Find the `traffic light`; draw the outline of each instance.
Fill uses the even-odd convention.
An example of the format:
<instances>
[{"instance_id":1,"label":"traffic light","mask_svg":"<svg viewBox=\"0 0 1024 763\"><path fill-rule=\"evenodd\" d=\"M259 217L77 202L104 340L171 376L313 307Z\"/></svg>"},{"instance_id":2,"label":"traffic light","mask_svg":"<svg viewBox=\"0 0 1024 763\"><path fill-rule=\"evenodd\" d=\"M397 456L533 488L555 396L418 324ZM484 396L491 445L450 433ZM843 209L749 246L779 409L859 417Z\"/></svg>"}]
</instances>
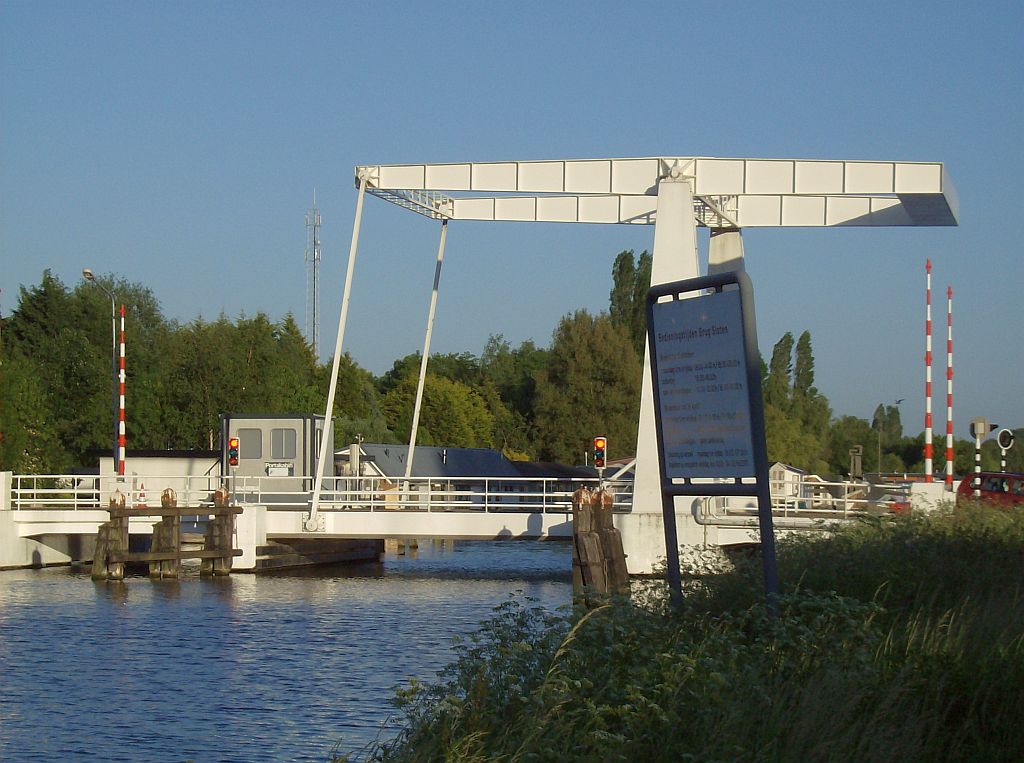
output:
<instances>
[{"instance_id":1,"label":"traffic light","mask_svg":"<svg viewBox=\"0 0 1024 763\"><path fill-rule=\"evenodd\" d=\"M594 437L594 466L597 468L605 468L606 464L606 460L607 438L603 436Z\"/></svg>"},{"instance_id":2,"label":"traffic light","mask_svg":"<svg viewBox=\"0 0 1024 763\"><path fill-rule=\"evenodd\" d=\"M228 442L228 462L230 466L237 466L239 462L239 439L236 437L231 437Z\"/></svg>"},{"instance_id":3,"label":"traffic light","mask_svg":"<svg viewBox=\"0 0 1024 763\"><path fill-rule=\"evenodd\" d=\"M998 428L998 424L990 424L984 417L977 417L971 420L970 427L971 436L977 440L984 440L990 433Z\"/></svg>"}]
</instances>

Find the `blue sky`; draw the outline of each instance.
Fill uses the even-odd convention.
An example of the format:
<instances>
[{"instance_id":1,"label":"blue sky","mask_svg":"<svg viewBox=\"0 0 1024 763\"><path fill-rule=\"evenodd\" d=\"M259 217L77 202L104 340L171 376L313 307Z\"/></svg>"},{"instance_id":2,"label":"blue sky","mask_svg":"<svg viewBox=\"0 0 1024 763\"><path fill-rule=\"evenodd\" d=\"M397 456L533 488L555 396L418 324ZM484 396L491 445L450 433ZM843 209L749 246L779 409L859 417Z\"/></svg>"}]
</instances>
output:
<instances>
[{"instance_id":1,"label":"blue sky","mask_svg":"<svg viewBox=\"0 0 1024 763\"><path fill-rule=\"evenodd\" d=\"M961 198L961 226L935 229L759 229L744 234L763 354L786 331L812 333L818 385L836 412L869 418L876 404L901 399L906 432L923 429L924 261L934 260L936 432L945 429L945 286L954 288L955 427L962 438L972 416L1024 427L1021 179L1024 126L1024 5L1010 2L733 3L406 3L0 2L0 311L13 310L19 285L37 285L44 267L72 285L84 267L148 285L172 319L294 312L301 326L305 310L304 217L315 187L323 219L322 347L333 348L356 197L351 172L355 164L674 155L945 161ZM651 248L653 227L461 223L450 226L433 350L480 353L490 333L546 345L560 317L578 307L606 310L612 260L623 248ZM368 197L344 346L358 362L376 373L421 347L439 232L435 223Z\"/></svg>"}]
</instances>

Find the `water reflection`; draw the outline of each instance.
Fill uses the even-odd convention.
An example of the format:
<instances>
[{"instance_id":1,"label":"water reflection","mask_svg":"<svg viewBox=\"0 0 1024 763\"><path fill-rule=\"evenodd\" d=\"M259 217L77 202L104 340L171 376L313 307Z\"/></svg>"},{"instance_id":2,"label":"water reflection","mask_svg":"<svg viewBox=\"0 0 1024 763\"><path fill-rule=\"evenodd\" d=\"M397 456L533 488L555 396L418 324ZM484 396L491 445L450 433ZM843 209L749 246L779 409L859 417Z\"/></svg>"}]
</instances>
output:
<instances>
[{"instance_id":1,"label":"water reflection","mask_svg":"<svg viewBox=\"0 0 1024 763\"><path fill-rule=\"evenodd\" d=\"M0 572L0 664L5 666L0 685L0 760L34 761L87 758L105 760L270 760L323 761L336 741L351 750L373 739L391 714L393 688L412 677L428 679L449 660L453 637L470 632L511 594L526 595L553 609L571 601L571 554L566 544L526 542L436 544L422 541L415 555L388 552L384 563L257 576L241 574L220 578L200 578L197 567L176 581L131 576L120 582L91 582L87 571L63 569Z\"/></svg>"}]
</instances>

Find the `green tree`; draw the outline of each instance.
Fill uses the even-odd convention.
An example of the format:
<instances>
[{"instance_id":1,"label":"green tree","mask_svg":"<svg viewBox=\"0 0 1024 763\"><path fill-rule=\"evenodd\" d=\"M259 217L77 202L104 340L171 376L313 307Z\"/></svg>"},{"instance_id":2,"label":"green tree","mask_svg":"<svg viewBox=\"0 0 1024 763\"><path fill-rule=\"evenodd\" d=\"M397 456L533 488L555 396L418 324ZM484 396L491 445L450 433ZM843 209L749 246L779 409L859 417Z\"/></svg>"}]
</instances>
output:
<instances>
[{"instance_id":1,"label":"green tree","mask_svg":"<svg viewBox=\"0 0 1024 763\"><path fill-rule=\"evenodd\" d=\"M335 443L340 446L354 442L360 439L381 443L396 443L400 441L390 427L381 405L381 398L373 375L356 364L346 352L339 365L339 373L335 401ZM326 390L329 385L329 369L325 366L319 375L314 388L323 390L317 411L324 410Z\"/></svg>"},{"instance_id":2,"label":"green tree","mask_svg":"<svg viewBox=\"0 0 1024 763\"><path fill-rule=\"evenodd\" d=\"M798 338L795 351L795 360L793 368L793 393L795 397L808 397L813 395L817 392L813 385L814 379L814 362L811 344L811 337L809 331L804 331Z\"/></svg>"},{"instance_id":3,"label":"green tree","mask_svg":"<svg viewBox=\"0 0 1024 763\"><path fill-rule=\"evenodd\" d=\"M794 345L792 335L788 332L775 344L767 376L762 376L764 388L766 433L770 460L784 462L817 473L828 473L832 471L832 454L829 448L829 435L831 412L827 399L814 387L814 361L810 333L804 331L796 343L794 360Z\"/></svg>"},{"instance_id":4,"label":"green tree","mask_svg":"<svg viewBox=\"0 0 1024 763\"><path fill-rule=\"evenodd\" d=\"M875 444L876 435L867 421L857 417L846 415L832 423L829 434L828 457L829 474L849 476L850 462L850 450L856 446L862 447L862 467L865 472L877 471L877 460Z\"/></svg>"},{"instance_id":5,"label":"green tree","mask_svg":"<svg viewBox=\"0 0 1024 763\"><path fill-rule=\"evenodd\" d=\"M47 426L55 437L53 446L57 452L46 454L45 462L69 464L84 463L84 453L91 448L112 448L115 416L110 304L94 286L73 296L47 269L38 287L20 290L18 307L12 315L5 340L11 342L13 349L32 361L39 383L36 388L46 401L45 406L52 416ZM102 306L100 310L89 309L93 305Z\"/></svg>"},{"instance_id":6,"label":"green tree","mask_svg":"<svg viewBox=\"0 0 1024 763\"><path fill-rule=\"evenodd\" d=\"M1018 473L1024 473L1024 428L1013 429L1014 437L1014 441L1012 446L1006 455L1007 470Z\"/></svg>"},{"instance_id":7,"label":"green tree","mask_svg":"<svg viewBox=\"0 0 1024 763\"><path fill-rule=\"evenodd\" d=\"M642 358L646 341L646 297L651 281L651 257L646 250L635 260L633 250L624 250L615 258L612 270L613 285L609 299L609 315L613 324L626 330L637 355Z\"/></svg>"},{"instance_id":8,"label":"green tree","mask_svg":"<svg viewBox=\"0 0 1024 763\"><path fill-rule=\"evenodd\" d=\"M613 323L607 313L594 317L584 310L579 310L563 318L555 332L547 367L537 373L535 420L538 454L541 459L575 463L589 446L590 438L598 434L609 436L612 454L630 455L635 453L642 365L624 328Z\"/></svg>"},{"instance_id":9,"label":"green tree","mask_svg":"<svg viewBox=\"0 0 1024 763\"><path fill-rule=\"evenodd\" d=\"M495 418L488 409L485 401L476 391L462 383L428 372L425 378L417 443L425 445L444 445L456 447L490 447ZM381 407L389 427L398 437L401 442L408 442L411 431L417 381L417 375L407 374L381 399Z\"/></svg>"},{"instance_id":10,"label":"green tree","mask_svg":"<svg viewBox=\"0 0 1024 763\"><path fill-rule=\"evenodd\" d=\"M537 348L532 340L523 341L518 348L513 348L500 334L489 337L480 360L481 372L496 388L501 398L509 408L520 416L529 424L532 420L536 387L535 376L538 371L545 367L549 353L546 349Z\"/></svg>"},{"instance_id":11,"label":"green tree","mask_svg":"<svg viewBox=\"0 0 1024 763\"><path fill-rule=\"evenodd\" d=\"M0 349L0 470L35 474L60 473L69 466L67 454L58 441L54 427L50 398L43 386L38 366L30 359L11 350L7 351Z\"/></svg>"},{"instance_id":12,"label":"green tree","mask_svg":"<svg viewBox=\"0 0 1024 763\"><path fill-rule=\"evenodd\" d=\"M764 393L764 401L766 405L772 406L782 412L788 412L791 401L793 337L791 333L786 332L780 340L774 345L768 372Z\"/></svg>"}]
</instances>

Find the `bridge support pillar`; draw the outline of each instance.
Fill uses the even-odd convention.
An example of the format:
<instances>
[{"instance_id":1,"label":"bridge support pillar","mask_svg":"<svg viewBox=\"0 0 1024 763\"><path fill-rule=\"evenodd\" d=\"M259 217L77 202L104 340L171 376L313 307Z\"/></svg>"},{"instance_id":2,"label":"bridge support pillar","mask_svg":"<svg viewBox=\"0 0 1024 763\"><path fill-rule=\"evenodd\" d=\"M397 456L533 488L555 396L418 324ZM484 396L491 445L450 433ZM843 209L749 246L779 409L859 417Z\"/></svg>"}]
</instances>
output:
<instances>
[{"instance_id":1,"label":"bridge support pillar","mask_svg":"<svg viewBox=\"0 0 1024 763\"><path fill-rule=\"evenodd\" d=\"M711 233L708 263L708 274L712 275L726 272L745 271L745 265L744 250L741 230L737 228L712 228Z\"/></svg>"},{"instance_id":2,"label":"bridge support pillar","mask_svg":"<svg viewBox=\"0 0 1024 763\"><path fill-rule=\"evenodd\" d=\"M267 510L265 506L253 505L246 505L243 512L236 517L235 528L236 533L235 547L243 551L241 556L235 558L232 565L234 570L247 571L255 571L257 564L257 547L267 546Z\"/></svg>"},{"instance_id":3,"label":"bridge support pillar","mask_svg":"<svg viewBox=\"0 0 1024 763\"><path fill-rule=\"evenodd\" d=\"M665 539L654 410L653 388L649 348L645 349L632 514L616 516L616 525L621 533L628 571L632 575L654 575L665 560ZM697 254L696 225L694 217L692 178L681 167L674 167L659 182L651 277L652 286L700 276ZM675 503L678 538L681 545L702 545L708 541L706 530L695 522L691 505L700 499L677 498Z\"/></svg>"}]
</instances>

